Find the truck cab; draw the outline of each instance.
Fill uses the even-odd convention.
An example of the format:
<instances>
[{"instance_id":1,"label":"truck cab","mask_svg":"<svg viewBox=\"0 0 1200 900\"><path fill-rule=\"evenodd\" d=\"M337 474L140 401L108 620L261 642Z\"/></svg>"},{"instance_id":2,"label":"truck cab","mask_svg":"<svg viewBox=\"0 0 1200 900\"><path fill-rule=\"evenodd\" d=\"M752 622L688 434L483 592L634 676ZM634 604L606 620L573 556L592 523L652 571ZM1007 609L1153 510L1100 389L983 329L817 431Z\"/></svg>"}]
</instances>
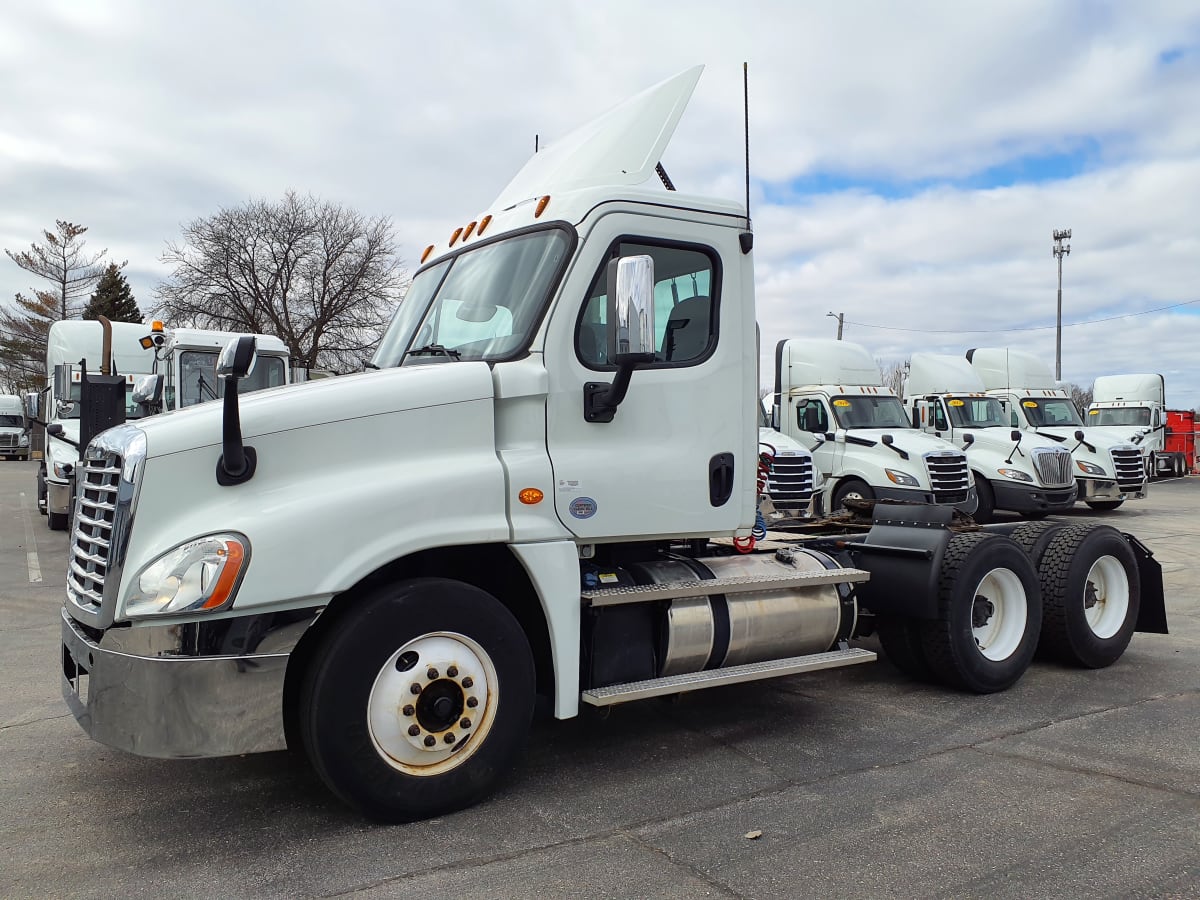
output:
<instances>
[{"instance_id":1,"label":"truck cab","mask_svg":"<svg viewBox=\"0 0 1200 900\"><path fill-rule=\"evenodd\" d=\"M977 501L974 480L964 452L958 445L913 427L897 395L884 387L877 365L863 346L850 342L819 339L793 339L779 342L776 349L776 387L773 416L780 431L808 447L824 479L823 508L834 512L848 499L902 500L953 506L967 514L975 512Z\"/></svg>"},{"instance_id":2,"label":"truck cab","mask_svg":"<svg viewBox=\"0 0 1200 900\"><path fill-rule=\"evenodd\" d=\"M1141 499L1148 495L1141 451L1132 442L1099 429L1087 427L1067 392L1057 386L1049 369L1040 359L1028 352L1003 348L980 348L968 351L966 357L984 384L987 394L999 399L1012 428L1050 439L1069 449L1074 461L1078 500L1097 510L1115 510L1129 499Z\"/></svg>"},{"instance_id":3,"label":"truck cab","mask_svg":"<svg viewBox=\"0 0 1200 900\"><path fill-rule=\"evenodd\" d=\"M911 357L902 392L903 401L914 426L964 447L975 481L979 502L974 518L980 522L990 521L994 510L1009 510L1034 519L1067 509L1075 504L1076 486L1071 452L1054 440L1014 428L998 399L985 394L983 383L968 361L960 357L916 352Z\"/></svg>"},{"instance_id":4,"label":"truck cab","mask_svg":"<svg viewBox=\"0 0 1200 900\"><path fill-rule=\"evenodd\" d=\"M0 455L6 459L30 459L30 439L29 424L23 399L17 395L0 395Z\"/></svg>"},{"instance_id":5,"label":"truck cab","mask_svg":"<svg viewBox=\"0 0 1200 900\"><path fill-rule=\"evenodd\" d=\"M1161 374L1139 373L1096 377L1093 386L1093 400L1087 411L1086 421L1089 427L1103 429L1114 437L1136 445L1142 454L1147 477L1182 475L1191 466L1183 453L1167 447L1168 417L1165 401L1165 379Z\"/></svg>"}]
</instances>

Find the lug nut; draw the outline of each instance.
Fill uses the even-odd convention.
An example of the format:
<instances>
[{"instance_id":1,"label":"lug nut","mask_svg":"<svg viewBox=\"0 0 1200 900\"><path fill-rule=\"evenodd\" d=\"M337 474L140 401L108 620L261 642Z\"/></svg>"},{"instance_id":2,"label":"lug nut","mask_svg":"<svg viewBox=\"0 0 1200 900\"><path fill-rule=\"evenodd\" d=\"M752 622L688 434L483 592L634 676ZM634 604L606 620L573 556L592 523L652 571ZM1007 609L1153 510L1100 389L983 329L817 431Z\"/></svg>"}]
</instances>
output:
<instances>
[{"instance_id":1,"label":"lug nut","mask_svg":"<svg viewBox=\"0 0 1200 900\"><path fill-rule=\"evenodd\" d=\"M469 688L473 686L473 679L469 676L464 677L461 683L464 688Z\"/></svg>"},{"instance_id":2,"label":"lug nut","mask_svg":"<svg viewBox=\"0 0 1200 900\"><path fill-rule=\"evenodd\" d=\"M410 691L415 695L421 693L422 689L421 684L415 683L411 685Z\"/></svg>"},{"instance_id":3,"label":"lug nut","mask_svg":"<svg viewBox=\"0 0 1200 900\"><path fill-rule=\"evenodd\" d=\"M460 720L459 724L461 728L465 729L469 729L471 726L471 720L465 717Z\"/></svg>"},{"instance_id":4,"label":"lug nut","mask_svg":"<svg viewBox=\"0 0 1200 900\"><path fill-rule=\"evenodd\" d=\"M475 697L469 697L466 701L467 707L472 708L477 707L478 703L478 699Z\"/></svg>"},{"instance_id":5,"label":"lug nut","mask_svg":"<svg viewBox=\"0 0 1200 900\"><path fill-rule=\"evenodd\" d=\"M402 711L403 715L408 716L413 716L415 713L415 707L410 704L403 706Z\"/></svg>"},{"instance_id":6,"label":"lug nut","mask_svg":"<svg viewBox=\"0 0 1200 900\"><path fill-rule=\"evenodd\" d=\"M414 724L409 727L408 732L409 736L416 736L420 734L421 730L419 725Z\"/></svg>"},{"instance_id":7,"label":"lug nut","mask_svg":"<svg viewBox=\"0 0 1200 900\"><path fill-rule=\"evenodd\" d=\"M455 739L453 732L449 732L445 734L444 739L445 743L450 744L454 743Z\"/></svg>"},{"instance_id":8,"label":"lug nut","mask_svg":"<svg viewBox=\"0 0 1200 900\"><path fill-rule=\"evenodd\" d=\"M432 747L436 742L436 738L432 735L427 735L424 740L424 744L428 747Z\"/></svg>"},{"instance_id":9,"label":"lug nut","mask_svg":"<svg viewBox=\"0 0 1200 900\"><path fill-rule=\"evenodd\" d=\"M458 676L459 672L458 668L452 664L447 670L447 677L454 678Z\"/></svg>"},{"instance_id":10,"label":"lug nut","mask_svg":"<svg viewBox=\"0 0 1200 900\"><path fill-rule=\"evenodd\" d=\"M426 675L429 680L435 680L439 677L439 673L436 668L430 667L427 671Z\"/></svg>"}]
</instances>

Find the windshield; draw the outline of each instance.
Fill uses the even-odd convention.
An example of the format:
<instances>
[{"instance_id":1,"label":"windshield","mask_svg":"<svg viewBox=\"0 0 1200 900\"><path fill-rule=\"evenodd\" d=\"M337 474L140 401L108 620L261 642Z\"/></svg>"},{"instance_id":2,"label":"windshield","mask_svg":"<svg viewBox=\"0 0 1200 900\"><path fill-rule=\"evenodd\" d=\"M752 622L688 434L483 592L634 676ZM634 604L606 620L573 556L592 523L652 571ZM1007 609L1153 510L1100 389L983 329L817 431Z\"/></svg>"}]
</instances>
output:
<instances>
[{"instance_id":1,"label":"windshield","mask_svg":"<svg viewBox=\"0 0 1200 900\"><path fill-rule=\"evenodd\" d=\"M180 353L179 408L185 407L223 397L225 382L216 376L216 366L219 354L217 350L207 351L184 351ZM250 374L238 382L238 393L242 394L286 384L284 359L259 355ZM174 401L175 387L167 389L166 408L176 408Z\"/></svg>"},{"instance_id":2,"label":"windshield","mask_svg":"<svg viewBox=\"0 0 1200 900\"><path fill-rule=\"evenodd\" d=\"M1090 410L1088 424L1099 426L1128 426L1145 427L1151 424L1151 410L1146 407L1123 407L1121 408L1103 408Z\"/></svg>"},{"instance_id":3,"label":"windshield","mask_svg":"<svg viewBox=\"0 0 1200 900\"><path fill-rule=\"evenodd\" d=\"M1079 426L1083 424L1078 412L1072 401L1066 398L1027 398L1020 401L1026 417L1031 425L1036 427L1051 426Z\"/></svg>"},{"instance_id":4,"label":"windshield","mask_svg":"<svg viewBox=\"0 0 1200 900\"><path fill-rule=\"evenodd\" d=\"M970 428L1005 427L1007 424L1003 409L999 401L991 397L953 397L946 400L949 416L954 426Z\"/></svg>"},{"instance_id":5,"label":"windshield","mask_svg":"<svg viewBox=\"0 0 1200 900\"><path fill-rule=\"evenodd\" d=\"M0 427L9 427L24 428L24 423L20 415L0 414Z\"/></svg>"},{"instance_id":6,"label":"windshield","mask_svg":"<svg viewBox=\"0 0 1200 900\"><path fill-rule=\"evenodd\" d=\"M835 397L832 402L835 416L840 427L850 430L869 428L906 428L910 426L899 399L893 396L858 395Z\"/></svg>"},{"instance_id":7,"label":"windshield","mask_svg":"<svg viewBox=\"0 0 1200 900\"><path fill-rule=\"evenodd\" d=\"M565 230L557 227L512 237L467 251L416 274L371 363L379 368L461 359L496 361L514 356L528 345L568 256L572 236Z\"/></svg>"},{"instance_id":8,"label":"windshield","mask_svg":"<svg viewBox=\"0 0 1200 900\"><path fill-rule=\"evenodd\" d=\"M60 412L57 418L64 419L78 419L80 415L80 408L81 386L78 382L71 385L70 399L64 412ZM125 419L132 419L141 418L144 414L143 408L132 400L133 385L127 384L125 391Z\"/></svg>"}]
</instances>

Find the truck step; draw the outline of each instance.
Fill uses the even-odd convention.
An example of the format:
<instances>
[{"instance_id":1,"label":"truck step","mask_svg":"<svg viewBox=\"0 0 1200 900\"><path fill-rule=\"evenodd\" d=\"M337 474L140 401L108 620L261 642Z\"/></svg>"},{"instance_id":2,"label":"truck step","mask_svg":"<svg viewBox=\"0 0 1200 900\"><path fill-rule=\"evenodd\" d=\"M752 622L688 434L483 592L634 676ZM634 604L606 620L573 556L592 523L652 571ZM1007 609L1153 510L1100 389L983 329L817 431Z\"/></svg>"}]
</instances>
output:
<instances>
[{"instance_id":1,"label":"truck step","mask_svg":"<svg viewBox=\"0 0 1200 900\"><path fill-rule=\"evenodd\" d=\"M588 589L581 592L582 599L592 606L604 606L717 594L728 594L863 582L869 579L870 573L864 570L849 568L804 572L765 577L699 579L650 585Z\"/></svg>"},{"instance_id":2,"label":"truck step","mask_svg":"<svg viewBox=\"0 0 1200 900\"><path fill-rule=\"evenodd\" d=\"M581 695L583 702L595 706L607 706L651 697L675 694L717 686L783 676L875 661L878 655L874 652L856 648L847 648L820 653L632 682L585 690Z\"/></svg>"}]
</instances>

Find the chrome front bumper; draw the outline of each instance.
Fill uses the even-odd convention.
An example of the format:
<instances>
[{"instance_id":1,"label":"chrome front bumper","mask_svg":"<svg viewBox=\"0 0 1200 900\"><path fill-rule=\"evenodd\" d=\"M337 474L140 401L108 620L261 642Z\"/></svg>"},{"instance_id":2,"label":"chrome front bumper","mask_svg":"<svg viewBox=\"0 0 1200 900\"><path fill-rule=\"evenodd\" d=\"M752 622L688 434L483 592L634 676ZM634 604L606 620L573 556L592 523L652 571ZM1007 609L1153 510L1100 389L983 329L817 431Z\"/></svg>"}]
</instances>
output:
<instances>
[{"instance_id":1,"label":"chrome front bumper","mask_svg":"<svg viewBox=\"0 0 1200 900\"><path fill-rule=\"evenodd\" d=\"M1146 485L1144 481L1137 490L1123 490L1115 480L1080 478L1076 481L1078 485L1077 502L1096 501L1116 501L1130 499L1143 499L1147 496Z\"/></svg>"},{"instance_id":2,"label":"chrome front bumper","mask_svg":"<svg viewBox=\"0 0 1200 900\"><path fill-rule=\"evenodd\" d=\"M320 610L303 610L290 614L247 617L201 624L109 629L97 641L63 610L62 615L62 690L65 701L82 728L98 742L142 756L172 758L225 756L284 749L283 688L290 652ZM245 649L271 652L238 652Z\"/></svg>"}]
</instances>

